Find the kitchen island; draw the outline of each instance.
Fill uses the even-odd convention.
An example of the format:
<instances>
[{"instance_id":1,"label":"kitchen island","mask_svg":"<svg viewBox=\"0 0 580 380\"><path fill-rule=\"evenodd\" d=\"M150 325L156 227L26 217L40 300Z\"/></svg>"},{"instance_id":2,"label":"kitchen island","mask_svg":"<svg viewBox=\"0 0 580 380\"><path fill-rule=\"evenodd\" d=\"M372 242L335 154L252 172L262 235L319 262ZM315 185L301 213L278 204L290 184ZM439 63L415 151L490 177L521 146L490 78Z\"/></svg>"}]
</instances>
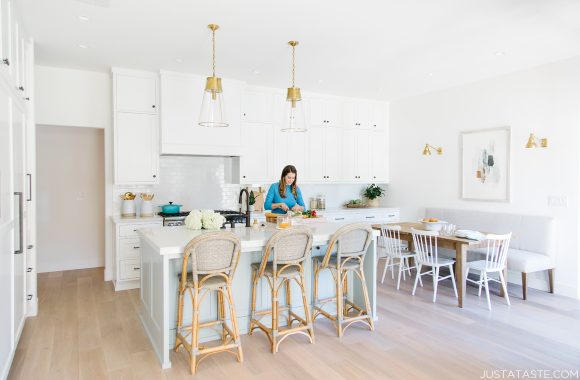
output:
<instances>
[{"instance_id":1,"label":"kitchen island","mask_svg":"<svg viewBox=\"0 0 580 380\"><path fill-rule=\"evenodd\" d=\"M140 319L163 368L171 368L169 353L174 344L176 320L176 306L178 290L178 278L180 274L184 249L189 241L199 235L208 232L204 230L191 230L181 227L159 227L139 230L141 253ZM241 239L241 254L232 285L232 289L240 334L246 334L249 328L252 278L251 264L261 261L263 248L270 237L276 230L274 224L265 227L255 228L240 228L230 229ZM307 226L312 229L313 235L312 256L324 255L331 236L344 224L336 223L312 223ZM376 308L376 239L373 239L365 258L364 268L373 319L377 319ZM205 298L201 308L201 321L215 319L217 314L216 296ZM334 284L330 273L322 273L319 282L319 294L321 298L334 295ZM267 283L261 283L257 295L257 310L271 308L271 298ZM307 298L312 303L312 264L310 259L305 262ZM364 305L360 287L355 280L349 288L350 294L357 304ZM208 329L203 329L200 336L200 341L208 341L220 338L218 332ZM296 289L292 296L293 310L301 314L304 308L297 306L302 304L300 293ZM184 324L191 324L191 305L187 301L184 311ZM256 339L264 339L264 344L268 344L266 338L257 334Z\"/></svg>"}]
</instances>

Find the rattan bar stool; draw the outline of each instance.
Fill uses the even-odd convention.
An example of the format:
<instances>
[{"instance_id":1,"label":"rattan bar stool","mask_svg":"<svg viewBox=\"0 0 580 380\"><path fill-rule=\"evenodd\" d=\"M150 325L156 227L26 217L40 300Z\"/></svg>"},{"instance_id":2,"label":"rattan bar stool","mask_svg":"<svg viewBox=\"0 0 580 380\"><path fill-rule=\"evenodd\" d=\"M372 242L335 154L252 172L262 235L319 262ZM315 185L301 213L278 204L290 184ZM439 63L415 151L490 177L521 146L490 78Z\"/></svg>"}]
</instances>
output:
<instances>
[{"instance_id":1,"label":"rattan bar stool","mask_svg":"<svg viewBox=\"0 0 580 380\"><path fill-rule=\"evenodd\" d=\"M236 235L230 232L211 232L199 236L191 240L185 248L179 284L178 309L175 348L176 353L182 345L189 355L191 373L195 374L198 364L210 355L220 352L228 352L236 355L239 362L243 362L243 356L231 287L233 277L239 259L240 249L240 240ZM200 306L207 295L213 292L217 291L217 308L218 320L200 323ZM200 346L198 342L200 328L214 328L221 325L219 332L221 337L221 344L212 346ZM192 325L183 326L183 316L185 293L189 293L193 310ZM226 316L226 306L224 300L228 305L231 328L227 325ZM189 262L191 262L191 272L187 273Z\"/></svg>"},{"instance_id":2,"label":"rattan bar stool","mask_svg":"<svg viewBox=\"0 0 580 380\"><path fill-rule=\"evenodd\" d=\"M335 324L338 337L342 337L346 329L356 322L361 322L367 325L371 331L374 330L374 324L370 309L370 305L363 268L366 252L373 239L371 226L364 223L352 223L344 226L337 230L331 238L329 245L324 257L317 257L313 258L314 266L313 305L313 322L320 315L332 320ZM320 273L324 270L330 270L335 282L337 296L324 299L318 299L318 284ZM350 271L360 280L365 304L364 308L356 304L348 298L347 278ZM333 315L323 308L329 303L336 303L336 314Z\"/></svg>"},{"instance_id":3,"label":"rattan bar stool","mask_svg":"<svg viewBox=\"0 0 580 380\"><path fill-rule=\"evenodd\" d=\"M287 337L293 334L302 334L307 336L312 344L315 340L313 327L305 288L304 263L311 255L312 241L312 232L306 227L293 227L289 229L280 231L271 236L266 245L261 263L257 264L252 264L253 276L251 310L251 317L249 335L257 328L265 332L270 341L272 353L276 353L281 342ZM272 303L272 309L256 311L256 294L259 282L262 277L266 279L271 291ZM293 311L291 301L291 284L293 279L296 283L301 292L305 318L303 318ZM286 320L287 326L281 330L279 324L280 314L286 312ZM279 306L279 296L284 286L286 306ZM271 316L271 323L270 327L261 321L267 316ZM294 321L298 324L293 327Z\"/></svg>"}]
</instances>

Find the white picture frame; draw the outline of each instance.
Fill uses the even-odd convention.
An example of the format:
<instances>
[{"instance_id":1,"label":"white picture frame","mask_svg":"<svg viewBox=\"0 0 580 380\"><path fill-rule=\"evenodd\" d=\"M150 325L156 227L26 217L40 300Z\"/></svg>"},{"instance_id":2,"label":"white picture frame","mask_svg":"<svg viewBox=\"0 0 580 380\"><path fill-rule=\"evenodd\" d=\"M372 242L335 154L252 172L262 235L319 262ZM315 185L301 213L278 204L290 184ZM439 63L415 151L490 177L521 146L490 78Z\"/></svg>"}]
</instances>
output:
<instances>
[{"instance_id":1,"label":"white picture frame","mask_svg":"<svg viewBox=\"0 0 580 380\"><path fill-rule=\"evenodd\" d=\"M510 202L510 157L511 131L510 127L494 128L461 132L461 198L465 200L505 202Z\"/></svg>"}]
</instances>

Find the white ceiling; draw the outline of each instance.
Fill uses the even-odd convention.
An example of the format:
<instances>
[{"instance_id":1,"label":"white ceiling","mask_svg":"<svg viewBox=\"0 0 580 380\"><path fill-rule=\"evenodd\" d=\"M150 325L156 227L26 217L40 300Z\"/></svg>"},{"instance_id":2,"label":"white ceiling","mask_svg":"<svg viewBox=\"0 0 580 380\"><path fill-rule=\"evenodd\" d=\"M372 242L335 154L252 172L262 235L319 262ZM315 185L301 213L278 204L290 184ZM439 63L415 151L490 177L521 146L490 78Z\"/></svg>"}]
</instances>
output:
<instances>
[{"instance_id":1,"label":"white ceiling","mask_svg":"<svg viewBox=\"0 0 580 380\"><path fill-rule=\"evenodd\" d=\"M329 0L155 0L20 0L26 29L37 42L37 64L105 71L114 66L151 70L164 69L210 75L210 32L205 25L213 22L222 26L217 33L217 71L219 76L241 79L253 84L285 88L289 86L290 50L287 41L293 39L301 41L297 51L297 85L306 91L391 100L462 84L580 55L580 0L365 0L351 1ZM78 16L88 16L88 21L81 21ZM84 44L89 47L83 50L78 44Z\"/></svg>"}]
</instances>

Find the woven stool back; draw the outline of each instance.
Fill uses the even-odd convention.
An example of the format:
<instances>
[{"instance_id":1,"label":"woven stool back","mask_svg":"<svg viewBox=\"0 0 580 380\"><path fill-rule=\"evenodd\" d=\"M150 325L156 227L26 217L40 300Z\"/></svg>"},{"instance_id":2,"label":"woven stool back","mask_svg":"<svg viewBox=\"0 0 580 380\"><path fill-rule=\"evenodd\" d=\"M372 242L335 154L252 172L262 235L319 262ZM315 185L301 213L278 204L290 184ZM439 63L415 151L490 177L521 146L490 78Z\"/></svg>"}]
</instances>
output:
<instances>
[{"instance_id":1,"label":"woven stool back","mask_svg":"<svg viewBox=\"0 0 580 380\"><path fill-rule=\"evenodd\" d=\"M231 280L233 277L239 258L241 244L239 238L231 232L219 231L203 234L191 240L185 248L182 267L182 280L184 281L187 275L188 267L188 261L191 261L191 271L195 283L198 277L200 275L223 274Z\"/></svg>"},{"instance_id":2,"label":"woven stool back","mask_svg":"<svg viewBox=\"0 0 580 380\"><path fill-rule=\"evenodd\" d=\"M277 232L270 237L266 244L265 251L260 268L261 275L267 263L271 257L274 266L292 264L299 264L308 258L311 254L313 236L311 230L307 227L301 226L297 226L289 229Z\"/></svg>"},{"instance_id":3,"label":"woven stool back","mask_svg":"<svg viewBox=\"0 0 580 380\"><path fill-rule=\"evenodd\" d=\"M323 262L323 266L327 265L331 256L334 252L334 247L336 247L336 253L339 258L352 257L360 257L361 262L364 260L367 250L373 239L372 233L372 228L369 224L363 223L352 223L339 228L332 236Z\"/></svg>"}]
</instances>

